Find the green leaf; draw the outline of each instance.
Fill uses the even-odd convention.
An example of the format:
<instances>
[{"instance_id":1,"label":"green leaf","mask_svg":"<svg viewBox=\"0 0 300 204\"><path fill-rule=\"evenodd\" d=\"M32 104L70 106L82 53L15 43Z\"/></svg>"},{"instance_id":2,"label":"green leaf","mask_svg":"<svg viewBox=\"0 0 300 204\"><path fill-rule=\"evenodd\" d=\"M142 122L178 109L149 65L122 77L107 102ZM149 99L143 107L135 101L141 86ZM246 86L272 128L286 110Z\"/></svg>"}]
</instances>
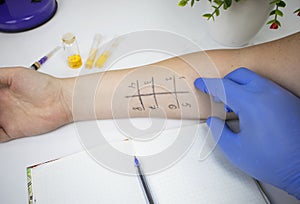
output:
<instances>
[{"instance_id":1,"label":"green leaf","mask_svg":"<svg viewBox=\"0 0 300 204\"><path fill-rule=\"evenodd\" d=\"M277 20L275 20L275 23L278 24L279 27L281 27L281 23Z\"/></svg>"},{"instance_id":2,"label":"green leaf","mask_svg":"<svg viewBox=\"0 0 300 204\"><path fill-rule=\"evenodd\" d=\"M231 6L232 2L232 0L224 0L224 5L223 6L224 10L225 10Z\"/></svg>"},{"instance_id":3,"label":"green leaf","mask_svg":"<svg viewBox=\"0 0 300 204\"><path fill-rule=\"evenodd\" d=\"M184 7L184 5L185 7L188 2L188 0L180 0L178 4L178 6Z\"/></svg>"},{"instance_id":4,"label":"green leaf","mask_svg":"<svg viewBox=\"0 0 300 204\"><path fill-rule=\"evenodd\" d=\"M275 22L277 20L274 19L269 21L268 20L267 24L271 24Z\"/></svg>"},{"instance_id":5,"label":"green leaf","mask_svg":"<svg viewBox=\"0 0 300 204\"><path fill-rule=\"evenodd\" d=\"M191 0L191 6L192 8L195 2L194 0Z\"/></svg>"},{"instance_id":6,"label":"green leaf","mask_svg":"<svg viewBox=\"0 0 300 204\"><path fill-rule=\"evenodd\" d=\"M214 4L215 3L219 6L223 4L223 1L221 0L214 0Z\"/></svg>"},{"instance_id":7,"label":"green leaf","mask_svg":"<svg viewBox=\"0 0 300 204\"><path fill-rule=\"evenodd\" d=\"M274 10L270 12L269 16L274 15L275 15L276 10Z\"/></svg>"},{"instance_id":8,"label":"green leaf","mask_svg":"<svg viewBox=\"0 0 300 204\"><path fill-rule=\"evenodd\" d=\"M275 14L282 17L283 15L282 11L278 10L275 10Z\"/></svg>"},{"instance_id":9,"label":"green leaf","mask_svg":"<svg viewBox=\"0 0 300 204\"><path fill-rule=\"evenodd\" d=\"M208 13L207 13L202 16L209 19L210 17L211 19L212 14Z\"/></svg>"},{"instance_id":10,"label":"green leaf","mask_svg":"<svg viewBox=\"0 0 300 204\"><path fill-rule=\"evenodd\" d=\"M220 11L221 10L217 9L215 11L216 16L219 16L220 15Z\"/></svg>"},{"instance_id":11,"label":"green leaf","mask_svg":"<svg viewBox=\"0 0 300 204\"><path fill-rule=\"evenodd\" d=\"M209 13L207 13L202 16L208 19L206 20L210 20L212 18L214 21L214 16L211 14Z\"/></svg>"},{"instance_id":12,"label":"green leaf","mask_svg":"<svg viewBox=\"0 0 300 204\"><path fill-rule=\"evenodd\" d=\"M296 10L292 13L296 13L300 12L300 8Z\"/></svg>"},{"instance_id":13,"label":"green leaf","mask_svg":"<svg viewBox=\"0 0 300 204\"><path fill-rule=\"evenodd\" d=\"M285 7L286 5L287 4L283 1L281 1L275 4L279 7Z\"/></svg>"},{"instance_id":14,"label":"green leaf","mask_svg":"<svg viewBox=\"0 0 300 204\"><path fill-rule=\"evenodd\" d=\"M214 8L214 13L213 11L212 16L215 12L216 16L218 16L220 15L220 12L219 7L215 6L211 6Z\"/></svg>"},{"instance_id":15,"label":"green leaf","mask_svg":"<svg viewBox=\"0 0 300 204\"><path fill-rule=\"evenodd\" d=\"M280 2L282 0L275 0L271 2L269 3L271 4L276 4Z\"/></svg>"}]
</instances>

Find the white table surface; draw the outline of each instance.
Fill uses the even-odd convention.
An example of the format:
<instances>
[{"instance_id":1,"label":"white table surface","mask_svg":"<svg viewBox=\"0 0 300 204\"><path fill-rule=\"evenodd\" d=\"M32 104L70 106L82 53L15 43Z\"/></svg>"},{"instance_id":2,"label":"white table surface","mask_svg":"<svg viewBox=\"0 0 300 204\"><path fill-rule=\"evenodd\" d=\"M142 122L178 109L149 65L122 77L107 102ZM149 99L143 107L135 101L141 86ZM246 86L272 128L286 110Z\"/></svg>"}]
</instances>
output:
<instances>
[{"instance_id":1,"label":"white table surface","mask_svg":"<svg viewBox=\"0 0 300 204\"><path fill-rule=\"evenodd\" d=\"M72 32L77 36L81 53L85 60L90 47L91 41L95 33L100 33L106 38L111 38L117 35L149 29L169 31L180 35L200 44L203 49L225 48L212 40L206 31L206 20L201 17L203 13L202 3L198 4L192 9L177 7L177 0L129 0L125 1L117 0L106 1L96 0L83 1L75 0L58 0L58 10L54 18L44 25L29 31L18 33L0 33L0 67L13 66L28 66L60 43L61 36L67 32ZM0 178L1 184L0 203L6 204L27 203L27 188L26 167L35 164L80 151L82 147L73 123L43 135L0 144L0 159L1 169ZM286 16L281 21L283 25L279 30L270 30L266 25L250 43L256 44L276 39L300 31L300 20L297 16L290 14L300 5L298 0L289 0L285 9ZM40 71L61 77L75 76L78 72L68 68L62 63L63 59L62 53L50 59ZM263 185L272 198L273 203L298 203L284 193L267 185ZM126 62L128 67L141 63L147 63L164 58L156 56L150 59L144 58Z\"/></svg>"}]
</instances>

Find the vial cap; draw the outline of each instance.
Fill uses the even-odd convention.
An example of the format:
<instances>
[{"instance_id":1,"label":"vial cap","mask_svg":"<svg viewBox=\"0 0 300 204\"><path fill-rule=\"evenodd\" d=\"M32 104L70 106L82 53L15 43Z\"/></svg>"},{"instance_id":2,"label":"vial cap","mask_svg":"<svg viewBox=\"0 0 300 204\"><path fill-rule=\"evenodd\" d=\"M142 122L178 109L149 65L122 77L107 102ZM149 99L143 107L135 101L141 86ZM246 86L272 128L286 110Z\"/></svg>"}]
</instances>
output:
<instances>
[{"instance_id":1,"label":"vial cap","mask_svg":"<svg viewBox=\"0 0 300 204\"><path fill-rule=\"evenodd\" d=\"M62 40L64 43L68 44L72 44L75 40L75 35L71 33L67 33L63 35Z\"/></svg>"}]
</instances>

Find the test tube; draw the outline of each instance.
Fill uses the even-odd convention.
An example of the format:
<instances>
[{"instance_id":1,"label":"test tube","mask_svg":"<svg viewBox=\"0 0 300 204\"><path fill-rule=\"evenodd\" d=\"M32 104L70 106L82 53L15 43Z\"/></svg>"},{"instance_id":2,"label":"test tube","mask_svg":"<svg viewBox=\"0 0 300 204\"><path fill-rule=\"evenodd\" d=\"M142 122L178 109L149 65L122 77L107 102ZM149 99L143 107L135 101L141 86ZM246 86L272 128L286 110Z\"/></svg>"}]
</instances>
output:
<instances>
[{"instance_id":1,"label":"test tube","mask_svg":"<svg viewBox=\"0 0 300 204\"><path fill-rule=\"evenodd\" d=\"M109 58L113 51L117 46L119 41L118 37L116 40L114 40L110 47L103 52L98 58L96 61L96 67L98 68L102 68L106 62L108 58Z\"/></svg>"},{"instance_id":2,"label":"test tube","mask_svg":"<svg viewBox=\"0 0 300 204\"><path fill-rule=\"evenodd\" d=\"M96 57L97 51L100 43L102 39L102 38L101 34L95 34L95 36L94 36L90 51L87 59L85 64L85 68L90 69L93 67L94 61Z\"/></svg>"}]
</instances>

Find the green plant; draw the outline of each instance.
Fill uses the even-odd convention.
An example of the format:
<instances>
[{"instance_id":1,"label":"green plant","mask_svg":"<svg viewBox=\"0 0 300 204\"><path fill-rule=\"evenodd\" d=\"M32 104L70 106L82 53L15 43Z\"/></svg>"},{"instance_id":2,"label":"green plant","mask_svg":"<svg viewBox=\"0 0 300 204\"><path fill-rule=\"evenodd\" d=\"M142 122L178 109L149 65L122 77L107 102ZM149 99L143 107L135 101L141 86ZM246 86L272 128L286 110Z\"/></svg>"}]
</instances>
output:
<instances>
[{"instance_id":1,"label":"green plant","mask_svg":"<svg viewBox=\"0 0 300 204\"><path fill-rule=\"evenodd\" d=\"M269 2L271 3L269 4L274 5L274 10L271 11L269 15L273 19L269 21L268 20L267 24L270 24L270 29L278 29L281 25L280 21L279 21L278 17L283 17L283 13L281 9L285 7L286 5L285 1L281 0L274 0ZM211 19L213 20L218 16L220 15L220 11L221 9L226 10L231 7L232 3L233 0L208 0L210 2L213 9L214 10L210 13L206 13L202 15L209 20ZM193 7L194 3L197 1L199 2L200 0L180 0L178 4L180 6L185 6L190 2L191 7ZM300 17L300 8L296 10L293 12L298 16ZM235 2L239 2L242 0L234 0Z\"/></svg>"}]
</instances>

